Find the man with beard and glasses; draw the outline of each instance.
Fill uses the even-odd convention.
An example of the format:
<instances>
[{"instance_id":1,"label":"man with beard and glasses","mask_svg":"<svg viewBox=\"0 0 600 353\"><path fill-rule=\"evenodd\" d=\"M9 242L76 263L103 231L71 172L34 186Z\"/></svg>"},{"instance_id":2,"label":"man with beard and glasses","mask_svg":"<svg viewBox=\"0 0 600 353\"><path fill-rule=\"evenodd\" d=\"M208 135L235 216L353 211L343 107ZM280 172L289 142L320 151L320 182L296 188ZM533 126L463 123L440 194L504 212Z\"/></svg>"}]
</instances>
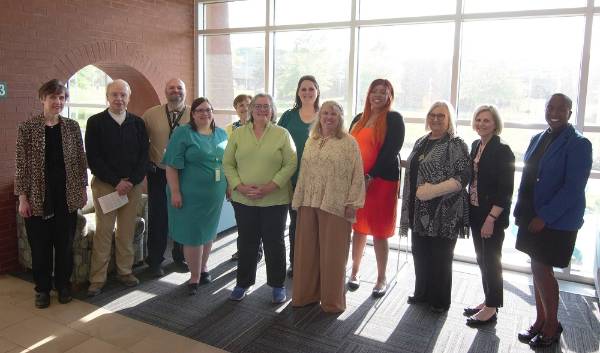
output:
<instances>
[{"instance_id":1,"label":"man with beard and glasses","mask_svg":"<svg viewBox=\"0 0 600 353\"><path fill-rule=\"evenodd\" d=\"M147 176L147 182L149 205L148 255L146 261L149 266L150 273L155 277L160 277L164 275L161 265L164 259L164 254L167 244L168 226L165 167L161 162L171 135L173 131L177 126L188 123L190 119L190 107L185 105L186 89L185 83L180 78L174 78L167 81L165 88L167 103L150 108L141 116L145 123L150 141L149 156L150 161ZM188 271L184 258L181 244L173 241L172 257L179 271L184 272Z\"/></svg>"}]
</instances>

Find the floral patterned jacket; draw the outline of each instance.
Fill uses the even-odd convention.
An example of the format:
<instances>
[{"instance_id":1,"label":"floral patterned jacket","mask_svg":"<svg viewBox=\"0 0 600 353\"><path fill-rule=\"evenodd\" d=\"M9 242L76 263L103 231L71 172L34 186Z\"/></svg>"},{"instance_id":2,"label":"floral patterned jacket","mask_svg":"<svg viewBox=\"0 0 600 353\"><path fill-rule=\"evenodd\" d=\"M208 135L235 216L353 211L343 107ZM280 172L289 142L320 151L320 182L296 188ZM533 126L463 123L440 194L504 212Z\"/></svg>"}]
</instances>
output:
<instances>
[{"instance_id":1,"label":"floral patterned jacket","mask_svg":"<svg viewBox=\"0 0 600 353\"><path fill-rule=\"evenodd\" d=\"M16 146L16 171L14 187L14 195L26 195L31 207L33 216L43 216L44 209L45 183L45 124L43 115L38 115L19 124ZM85 205L87 178L87 164L79 124L74 120L60 116L59 123L61 131L66 177L66 192L67 204L69 212L73 212Z\"/></svg>"}]
</instances>

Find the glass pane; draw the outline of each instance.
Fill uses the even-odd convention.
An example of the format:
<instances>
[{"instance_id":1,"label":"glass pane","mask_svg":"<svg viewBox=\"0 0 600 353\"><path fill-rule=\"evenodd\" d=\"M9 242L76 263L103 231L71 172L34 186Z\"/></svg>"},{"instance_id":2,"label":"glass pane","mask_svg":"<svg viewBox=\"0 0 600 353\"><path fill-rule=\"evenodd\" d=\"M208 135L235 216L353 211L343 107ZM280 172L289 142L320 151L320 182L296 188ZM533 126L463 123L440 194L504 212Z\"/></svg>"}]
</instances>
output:
<instances>
[{"instance_id":1,"label":"glass pane","mask_svg":"<svg viewBox=\"0 0 600 353\"><path fill-rule=\"evenodd\" d=\"M456 10L456 1L452 0L432 0L410 1L386 0L364 0L360 2L360 19L371 19L390 18L409 17L435 15L441 15L454 14Z\"/></svg>"},{"instance_id":2,"label":"glass pane","mask_svg":"<svg viewBox=\"0 0 600 353\"><path fill-rule=\"evenodd\" d=\"M275 33L274 78L275 103L279 115L293 106L298 80L301 76L309 74L314 76L319 84L321 93L321 102L328 100L335 100L344 107L347 120L349 119L348 100L346 96L348 83L349 29L282 32Z\"/></svg>"},{"instance_id":3,"label":"glass pane","mask_svg":"<svg viewBox=\"0 0 600 353\"><path fill-rule=\"evenodd\" d=\"M113 80L103 71L92 65L88 65L80 70L68 80L68 84L70 97L69 100L70 103L85 104L93 104L106 105L106 85Z\"/></svg>"},{"instance_id":4,"label":"glass pane","mask_svg":"<svg viewBox=\"0 0 600 353\"><path fill-rule=\"evenodd\" d=\"M597 147L600 146L600 133L596 132L592 133L590 132L586 132L584 129L584 136L591 141L591 143L593 147L593 159L592 170L597 171L595 172L600 172L600 148Z\"/></svg>"},{"instance_id":5,"label":"glass pane","mask_svg":"<svg viewBox=\"0 0 600 353\"><path fill-rule=\"evenodd\" d=\"M275 25L306 23L335 22L338 21L349 21L351 16L351 0L329 0L325 1L319 0L305 0L301 1L293 0L275 0Z\"/></svg>"},{"instance_id":6,"label":"glass pane","mask_svg":"<svg viewBox=\"0 0 600 353\"><path fill-rule=\"evenodd\" d=\"M226 114L213 114L214 121L217 126L223 128L228 124L239 119L237 115L234 113L229 114L225 113Z\"/></svg>"},{"instance_id":7,"label":"glass pane","mask_svg":"<svg viewBox=\"0 0 600 353\"><path fill-rule=\"evenodd\" d=\"M597 126L600 125L600 16L595 16L593 24L592 40L589 77L587 92L586 110L585 117L585 125L593 125Z\"/></svg>"},{"instance_id":8,"label":"glass pane","mask_svg":"<svg viewBox=\"0 0 600 353\"><path fill-rule=\"evenodd\" d=\"M266 26L266 9L265 0L247 0L243 1L239 1L204 4L205 13L204 24L204 29L232 28L262 26Z\"/></svg>"},{"instance_id":9,"label":"glass pane","mask_svg":"<svg viewBox=\"0 0 600 353\"><path fill-rule=\"evenodd\" d=\"M82 131L85 131L87 120L90 116L99 113L106 109L106 107L68 107L68 117L77 121L79 124ZM67 109L65 107L65 112Z\"/></svg>"},{"instance_id":10,"label":"glass pane","mask_svg":"<svg viewBox=\"0 0 600 353\"><path fill-rule=\"evenodd\" d=\"M451 79L454 25L450 23L438 23L434 24L424 24L361 28L359 36L358 69L357 112L363 111L368 86L375 78L386 78L392 83L395 93L394 109L398 110L404 117L411 117L424 118L427 111L433 101L450 98L450 85Z\"/></svg>"},{"instance_id":11,"label":"glass pane","mask_svg":"<svg viewBox=\"0 0 600 353\"><path fill-rule=\"evenodd\" d=\"M584 17L563 17L554 18L485 21L469 22L464 24L458 110L460 119L470 120L473 110L480 104L495 104L499 109L505 121L525 123L545 123L545 101L553 92L563 92L576 101L578 89L583 36Z\"/></svg>"},{"instance_id":12,"label":"glass pane","mask_svg":"<svg viewBox=\"0 0 600 353\"><path fill-rule=\"evenodd\" d=\"M232 103L235 96L243 93L252 95L264 91L264 41L265 35L261 33L238 34L211 36L205 36L205 73L204 82L206 95L211 101L215 109L233 109Z\"/></svg>"},{"instance_id":13,"label":"glass pane","mask_svg":"<svg viewBox=\"0 0 600 353\"><path fill-rule=\"evenodd\" d=\"M481 0L465 0L464 11L468 13L479 12L511 11L542 9L567 8L581 7L586 6L586 0L505 0L501 1Z\"/></svg>"},{"instance_id":14,"label":"glass pane","mask_svg":"<svg viewBox=\"0 0 600 353\"><path fill-rule=\"evenodd\" d=\"M584 216L584 223L578 234L575 247L571 261L571 273L587 277L593 277L594 261L597 239L600 232L600 179L589 179L586 188L586 210Z\"/></svg>"}]
</instances>

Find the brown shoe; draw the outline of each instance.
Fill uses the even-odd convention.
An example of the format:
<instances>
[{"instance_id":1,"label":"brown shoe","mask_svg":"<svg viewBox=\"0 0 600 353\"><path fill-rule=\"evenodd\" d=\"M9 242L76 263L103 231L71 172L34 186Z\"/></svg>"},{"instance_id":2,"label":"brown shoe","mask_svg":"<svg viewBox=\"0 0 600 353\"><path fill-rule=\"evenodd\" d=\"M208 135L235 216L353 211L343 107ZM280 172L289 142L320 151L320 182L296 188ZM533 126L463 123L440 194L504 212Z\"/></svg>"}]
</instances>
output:
<instances>
[{"instance_id":1,"label":"brown shoe","mask_svg":"<svg viewBox=\"0 0 600 353\"><path fill-rule=\"evenodd\" d=\"M117 280L124 285L128 287L133 287L138 285L139 284L139 280L132 274L128 274L124 275L117 275Z\"/></svg>"},{"instance_id":2,"label":"brown shoe","mask_svg":"<svg viewBox=\"0 0 600 353\"><path fill-rule=\"evenodd\" d=\"M104 286L104 283L94 282L96 283L91 283L89 287L88 286L87 295L88 297L92 297L96 296L100 294Z\"/></svg>"}]
</instances>

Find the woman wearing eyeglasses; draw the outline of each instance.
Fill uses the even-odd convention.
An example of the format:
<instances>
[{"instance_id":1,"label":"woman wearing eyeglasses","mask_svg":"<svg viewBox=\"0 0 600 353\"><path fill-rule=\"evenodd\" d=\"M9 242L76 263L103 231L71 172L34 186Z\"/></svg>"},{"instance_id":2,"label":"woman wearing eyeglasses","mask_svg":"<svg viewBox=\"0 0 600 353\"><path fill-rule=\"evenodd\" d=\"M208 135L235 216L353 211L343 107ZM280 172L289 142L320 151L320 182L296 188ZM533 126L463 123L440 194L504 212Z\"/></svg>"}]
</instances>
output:
<instances>
[{"instance_id":1,"label":"woman wearing eyeglasses","mask_svg":"<svg viewBox=\"0 0 600 353\"><path fill-rule=\"evenodd\" d=\"M285 279L285 251L284 234L288 205L291 200L291 188L290 179L296 170L297 164L295 146L287 130L273 123L276 114L272 96L265 94L258 94L251 101L249 122L233 131L225 152L223 165L232 193L231 197L238 229L237 247L238 251L238 263L236 285L230 296L230 300L241 301L250 291L256 280L257 257L260 241L263 241L267 274L267 284L272 287L272 303L284 303L287 299L284 283Z\"/></svg>"},{"instance_id":2,"label":"woman wearing eyeglasses","mask_svg":"<svg viewBox=\"0 0 600 353\"><path fill-rule=\"evenodd\" d=\"M190 296L197 293L199 284L211 283L211 277L207 268L207 264L212 244L216 234L227 185L222 165L224 151L227 144L227 136L225 131L215 126L211 105L208 99L202 97L194 100L191 107L190 123L179 127L174 131L167 147L162 163L166 165L169 234L174 240L183 245L184 255L191 273L188 285Z\"/></svg>"},{"instance_id":3,"label":"woman wearing eyeglasses","mask_svg":"<svg viewBox=\"0 0 600 353\"><path fill-rule=\"evenodd\" d=\"M465 188L471 178L471 172L468 148L464 141L454 133L453 115L454 109L450 103L439 101L430 106L426 119L426 127L430 132L416 141L413 150L408 158L403 191L400 229L402 236L406 236L411 229L412 252L416 277L414 294L407 299L409 304L427 303L433 312L440 313L449 310L451 299L453 251L458 237L467 237L469 229L469 213L468 195Z\"/></svg>"}]
</instances>

